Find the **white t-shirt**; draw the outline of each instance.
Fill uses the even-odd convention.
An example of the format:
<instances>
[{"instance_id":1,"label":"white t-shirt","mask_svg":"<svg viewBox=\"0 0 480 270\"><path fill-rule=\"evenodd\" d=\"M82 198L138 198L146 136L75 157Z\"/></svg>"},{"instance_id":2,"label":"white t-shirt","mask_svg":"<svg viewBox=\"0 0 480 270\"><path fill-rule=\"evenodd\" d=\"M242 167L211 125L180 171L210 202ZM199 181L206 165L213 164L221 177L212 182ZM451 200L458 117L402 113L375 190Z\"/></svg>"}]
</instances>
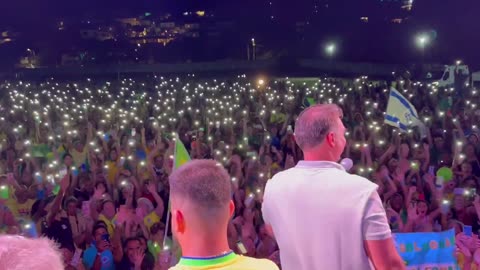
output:
<instances>
[{"instance_id":1,"label":"white t-shirt","mask_svg":"<svg viewBox=\"0 0 480 270\"><path fill-rule=\"evenodd\" d=\"M391 238L391 233L383 206L377 191L377 185L362 177L349 174L337 163L321 161L300 161L296 167L279 173L267 182L262 209L263 217L266 223L271 225L280 250L280 258L283 270L309 270L316 269L354 270L373 269L365 251L364 240L381 240Z\"/></svg>"}]
</instances>

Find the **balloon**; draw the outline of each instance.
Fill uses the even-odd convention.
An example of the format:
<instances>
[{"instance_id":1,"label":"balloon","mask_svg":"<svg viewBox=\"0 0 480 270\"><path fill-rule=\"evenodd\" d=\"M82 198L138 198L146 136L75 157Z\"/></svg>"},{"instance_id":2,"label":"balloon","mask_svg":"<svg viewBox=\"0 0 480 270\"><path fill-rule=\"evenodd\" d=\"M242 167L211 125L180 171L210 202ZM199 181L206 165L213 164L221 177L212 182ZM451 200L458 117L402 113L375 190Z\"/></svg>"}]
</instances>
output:
<instances>
[{"instance_id":1,"label":"balloon","mask_svg":"<svg viewBox=\"0 0 480 270\"><path fill-rule=\"evenodd\" d=\"M145 152L146 151L141 150L137 150L136 153L136 157L141 160L146 159L147 155Z\"/></svg>"},{"instance_id":2,"label":"balloon","mask_svg":"<svg viewBox=\"0 0 480 270\"><path fill-rule=\"evenodd\" d=\"M54 155L53 152L49 152L49 154L48 152L46 156L49 161L54 159Z\"/></svg>"},{"instance_id":3,"label":"balloon","mask_svg":"<svg viewBox=\"0 0 480 270\"><path fill-rule=\"evenodd\" d=\"M104 140L108 143L110 139L110 135L107 133L105 133L103 137Z\"/></svg>"},{"instance_id":4,"label":"balloon","mask_svg":"<svg viewBox=\"0 0 480 270\"><path fill-rule=\"evenodd\" d=\"M60 186L58 185L59 184L55 185L52 191L53 194L56 195L58 194L60 190Z\"/></svg>"},{"instance_id":5,"label":"balloon","mask_svg":"<svg viewBox=\"0 0 480 270\"><path fill-rule=\"evenodd\" d=\"M445 182L447 182L453 179L453 174L452 170L448 167L441 167L437 172L437 177L442 177Z\"/></svg>"}]
</instances>

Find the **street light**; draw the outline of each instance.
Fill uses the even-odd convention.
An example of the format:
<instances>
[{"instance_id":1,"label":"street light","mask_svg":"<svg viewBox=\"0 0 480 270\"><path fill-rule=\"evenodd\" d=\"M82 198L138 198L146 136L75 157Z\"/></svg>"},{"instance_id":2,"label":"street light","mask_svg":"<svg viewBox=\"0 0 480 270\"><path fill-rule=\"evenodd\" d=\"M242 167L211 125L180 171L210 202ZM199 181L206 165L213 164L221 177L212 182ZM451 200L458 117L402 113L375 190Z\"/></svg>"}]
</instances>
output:
<instances>
[{"instance_id":1,"label":"street light","mask_svg":"<svg viewBox=\"0 0 480 270\"><path fill-rule=\"evenodd\" d=\"M27 48L27 52L31 53L31 57L29 57L30 63L31 68L34 68L33 60L34 61L36 56L35 54L35 51L29 48Z\"/></svg>"},{"instance_id":2,"label":"street light","mask_svg":"<svg viewBox=\"0 0 480 270\"><path fill-rule=\"evenodd\" d=\"M325 53L330 57L331 57L336 53L337 47L335 43L330 43L325 46Z\"/></svg>"},{"instance_id":3,"label":"street light","mask_svg":"<svg viewBox=\"0 0 480 270\"><path fill-rule=\"evenodd\" d=\"M34 56L35 58L35 52L29 48L27 48L27 51L31 53L33 57Z\"/></svg>"},{"instance_id":4,"label":"street light","mask_svg":"<svg viewBox=\"0 0 480 270\"><path fill-rule=\"evenodd\" d=\"M256 59L256 46L255 39L253 38L251 39L253 51L252 58L252 60L255 61Z\"/></svg>"},{"instance_id":5,"label":"street light","mask_svg":"<svg viewBox=\"0 0 480 270\"><path fill-rule=\"evenodd\" d=\"M419 34L417 37L417 44L422 50L430 43L430 39L428 35L424 34Z\"/></svg>"},{"instance_id":6,"label":"street light","mask_svg":"<svg viewBox=\"0 0 480 270\"><path fill-rule=\"evenodd\" d=\"M416 42L417 46L421 49L422 54L422 58L421 60L422 64L421 66L421 70L422 74L424 72L425 56L425 48L430 44L431 38L430 40L430 35L425 33L421 33L416 36Z\"/></svg>"}]
</instances>

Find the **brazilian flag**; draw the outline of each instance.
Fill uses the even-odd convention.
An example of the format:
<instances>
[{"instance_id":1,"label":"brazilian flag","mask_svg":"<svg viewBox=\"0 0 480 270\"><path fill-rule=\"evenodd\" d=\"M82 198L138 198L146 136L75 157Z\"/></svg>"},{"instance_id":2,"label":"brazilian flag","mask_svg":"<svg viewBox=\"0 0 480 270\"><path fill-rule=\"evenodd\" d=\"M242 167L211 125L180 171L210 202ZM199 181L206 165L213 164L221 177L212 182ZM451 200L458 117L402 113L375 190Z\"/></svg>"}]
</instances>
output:
<instances>
[{"instance_id":1,"label":"brazilian flag","mask_svg":"<svg viewBox=\"0 0 480 270\"><path fill-rule=\"evenodd\" d=\"M305 97L303 101L303 106L306 108L317 104L314 98L310 97Z\"/></svg>"},{"instance_id":2,"label":"brazilian flag","mask_svg":"<svg viewBox=\"0 0 480 270\"><path fill-rule=\"evenodd\" d=\"M184 164L191 160L189 154L181 140L180 140L178 135L177 134L175 141L174 160L174 166L173 170L177 169Z\"/></svg>"}]
</instances>

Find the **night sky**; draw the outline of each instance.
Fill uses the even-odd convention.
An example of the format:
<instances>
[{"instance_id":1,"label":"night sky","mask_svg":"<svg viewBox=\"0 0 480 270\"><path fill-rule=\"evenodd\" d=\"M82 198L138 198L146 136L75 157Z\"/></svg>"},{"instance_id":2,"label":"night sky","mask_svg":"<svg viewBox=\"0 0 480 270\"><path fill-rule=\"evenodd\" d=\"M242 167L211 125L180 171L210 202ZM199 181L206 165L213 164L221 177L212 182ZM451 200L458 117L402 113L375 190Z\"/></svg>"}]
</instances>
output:
<instances>
[{"instance_id":1,"label":"night sky","mask_svg":"<svg viewBox=\"0 0 480 270\"><path fill-rule=\"evenodd\" d=\"M75 17L90 14L95 15L102 14L108 16L117 12L127 11L132 12L159 11L180 12L184 10L197 9L211 9L215 7L225 5L225 1L213 0L202 1L196 0L102 0L29 0L0 0L0 9L3 13L0 17L0 23L15 24L13 25L35 22L40 22L49 18L58 17Z\"/></svg>"},{"instance_id":2,"label":"night sky","mask_svg":"<svg viewBox=\"0 0 480 270\"><path fill-rule=\"evenodd\" d=\"M298 1L288 0L0 0L0 31L5 28L21 32L32 39L45 38L44 31L55 26L58 19L78 21L81 19L92 18L110 19L128 16L138 16L146 12L152 13L154 17L160 14L169 13L179 16L185 11L205 10L216 18L236 21L238 27L254 36L261 26L265 26L264 44L285 39L285 33L292 32L297 22L310 20L316 24L306 42L310 44L330 35L350 35L361 16L376 16L380 21L385 17L382 23L370 23L361 29L365 33L358 32L361 38L352 39L362 49L371 46L370 37L384 39L378 43L390 41L380 44L390 48L397 47L399 51L416 51L411 37L421 31L436 31L438 36L429 52L434 59L439 61L449 61L457 56L474 59L480 64L480 55L477 48L480 43L480 15L479 17L480 4L479 0L414 0L414 7L406 24L402 24L402 30L390 32L392 14L386 14L384 10L377 8L383 4L402 0L302 0ZM330 5L314 17L312 11L315 4ZM272 28L268 21L271 11L276 14L276 28ZM275 3L273 8L269 7L269 2ZM396 12L401 10L396 7Z\"/></svg>"}]
</instances>

